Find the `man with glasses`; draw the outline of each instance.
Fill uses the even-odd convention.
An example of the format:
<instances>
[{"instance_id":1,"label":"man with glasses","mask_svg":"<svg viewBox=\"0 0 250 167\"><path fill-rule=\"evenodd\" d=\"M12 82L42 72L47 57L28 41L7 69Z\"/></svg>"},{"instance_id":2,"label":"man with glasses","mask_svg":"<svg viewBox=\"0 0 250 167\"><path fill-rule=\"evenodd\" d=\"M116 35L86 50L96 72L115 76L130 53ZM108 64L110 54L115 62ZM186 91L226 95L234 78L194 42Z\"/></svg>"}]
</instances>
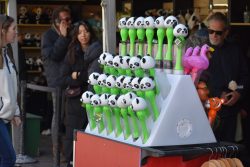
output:
<instances>
[{"instance_id":1,"label":"man with glasses","mask_svg":"<svg viewBox=\"0 0 250 167\"><path fill-rule=\"evenodd\" d=\"M44 68L48 86L54 88L61 88L60 76L59 75L61 66L67 52L68 46L71 40L70 36L71 20L71 12L69 8L65 6L61 6L59 7L53 11L52 20L52 25L50 29L48 30L42 35L41 50L42 57L44 61ZM58 141L56 141L58 132L56 128L56 98L55 94L52 94L53 106L53 115L51 127L52 135L53 152L55 156L55 152L57 147L58 149ZM59 102L59 106L61 106L61 102Z\"/></svg>"},{"instance_id":2,"label":"man with glasses","mask_svg":"<svg viewBox=\"0 0 250 167\"><path fill-rule=\"evenodd\" d=\"M208 18L208 31L209 43L215 50L212 54L209 67L204 73L203 78L207 83L210 93L210 97L220 97L225 99L225 102L222 108L218 113L218 123L214 127L214 131L216 138L220 141L224 141L235 142L235 134L236 130L237 114L240 110L239 102L244 96L246 91L249 84L248 77L248 70L246 64L244 60L244 56L239 47L235 43L229 42L226 38L229 32L229 24L226 16L220 12L216 12ZM229 85L234 85L233 87Z\"/></svg>"}]
</instances>

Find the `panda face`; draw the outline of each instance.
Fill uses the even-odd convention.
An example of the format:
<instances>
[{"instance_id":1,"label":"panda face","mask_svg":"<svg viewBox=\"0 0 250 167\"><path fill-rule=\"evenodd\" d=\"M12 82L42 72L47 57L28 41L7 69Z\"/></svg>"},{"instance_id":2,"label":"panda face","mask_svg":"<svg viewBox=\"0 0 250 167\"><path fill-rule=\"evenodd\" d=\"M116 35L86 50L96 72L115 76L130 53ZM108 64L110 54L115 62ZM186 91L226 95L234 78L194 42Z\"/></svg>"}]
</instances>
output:
<instances>
[{"instance_id":1,"label":"panda face","mask_svg":"<svg viewBox=\"0 0 250 167\"><path fill-rule=\"evenodd\" d=\"M109 95L108 101L108 105L110 105L112 107L117 107L117 103L118 97L117 95L111 95L110 97Z\"/></svg>"},{"instance_id":2,"label":"panda face","mask_svg":"<svg viewBox=\"0 0 250 167\"><path fill-rule=\"evenodd\" d=\"M99 99L100 99L100 105L103 106L108 105L108 100L110 95L106 93L105 93L101 95Z\"/></svg>"},{"instance_id":3,"label":"panda face","mask_svg":"<svg viewBox=\"0 0 250 167\"><path fill-rule=\"evenodd\" d=\"M145 77L141 80L140 85L142 90L150 90L154 88L155 86L155 84L153 80L152 79L148 77Z\"/></svg>"},{"instance_id":4,"label":"panda face","mask_svg":"<svg viewBox=\"0 0 250 167\"><path fill-rule=\"evenodd\" d=\"M153 57L149 56L145 56L141 59L140 64L141 68L146 69L150 69L155 67L155 61Z\"/></svg>"},{"instance_id":5,"label":"panda face","mask_svg":"<svg viewBox=\"0 0 250 167\"><path fill-rule=\"evenodd\" d=\"M118 27L119 29L124 28L126 28L126 18L124 18L126 17L122 18L119 20Z\"/></svg>"},{"instance_id":6,"label":"panda face","mask_svg":"<svg viewBox=\"0 0 250 167\"><path fill-rule=\"evenodd\" d=\"M106 56L104 60L105 64L105 65L112 66L113 66L113 55L108 53L107 55L106 53Z\"/></svg>"},{"instance_id":7,"label":"panda face","mask_svg":"<svg viewBox=\"0 0 250 167\"><path fill-rule=\"evenodd\" d=\"M86 104L90 103L91 99L91 98L94 94L93 93L89 91L85 91L82 95L80 101Z\"/></svg>"},{"instance_id":8,"label":"panda face","mask_svg":"<svg viewBox=\"0 0 250 167\"><path fill-rule=\"evenodd\" d=\"M95 94L91 97L90 104L91 102L91 105L95 106L99 106L101 103L99 95Z\"/></svg>"},{"instance_id":9,"label":"panda face","mask_svg":"<svg viewBox=\"0 0 250 167\"><path fill-rule=\"evenodd\" d=\"M165 19L164 24L164 26L168 28L172 28L170 27L175 28L173 27L177 26L178 22L177 18L173 16L169 16Z\"/></svg>"},{"instance_id":10,"label":"panda face","mask_svg":"<svg viewBox=\"0 0 250 167\"><path fill-rule=\"evenodd\" d=\"M97 85L98 83L98 79L100 75L99 73L95 72L93 72L93 73L89 75L88 83L92 85Z\"/></svg>"},{"instance_id":11,"label":"panda face","mask_svg":"<svg viewBox=\"0 0 250 167\"><path fill-rule=\"evenodd\" d=\"M133 70L140 68L140 64L141 58L138 56L134 56L130 58L129 63L129 68Z\"/></svg>"},{"instance_id":12,"label":"panda face","mask_svg":"<svg viewBox=\"0 0 250 167\"><path fill-rule=\"evenodd\" d=\"M116 84L116 87L121 88L123 88L123 82L125 78L126 77L122 75L118 77L117 76L116 82L115 86Z\"/></svg>"},{"instance_id":13,"label":"panda face","mask_svg":"<svg viewBox=\"0 0 250 167\"><path fill-rule=\"evenodd\" d=\"M137 97L133 99L131 105L133 110L135 111L144 110L146 107L147 109L147 104L145 100L144 99L140 97Z\"/></svg>"},{"instance_id":14,"label":"panda face","mask_svg":"<svg viewBox=\"0 0 250 167\"><path fill-rule=\"evenodd\" d=\"M98 80L98 85L102 86L106 86L106 81L107 75L105 74L100 74L100 77L99 75L97 82Z\"/></svg>"},{"instance_id":15,"label":"panda face","mask_svg":"<svg viewBox=\"0 0 250 167\"><path fill-rule=\"evenodd\" d=\"M185 25L181 24L178 24L174 29L173 34L174 32L174 36L178 37L182 37L180 36L185 37L188 35L188 29Z\"/></svg>"},{"instance_id":16,"label":"panda face","mask_svg":"<svg viewBox=\"0 0 250 167\"><path fill-rule=\"evenodd\" d=\"M135 17L134 19L134 17L130 17L127 21L126 24L127 28L131 28L129 29L134 28Z\"/></svg>"},{"instance_id":17,"label":"panda face","mask_svg":"<svg viewBox=\"0 0 250 167\"><path fill-rule=\"evenodd\" d=\"M98 62L103 65L105 65L105 61L106 55L108 53L105 52L103 53L99 56Z\"/></svg>"},{"instance_id":18,"label":"panda face","mask_svg":"<svg viewBox=\"0 0 250 167\"><path fill-rule=\"evenodd\" d=\"M131 83L133 78L128 76L126 76L123 82L123 88L127 89L131 89L132 87Z\"/></svg>"},{"instance_id":19,"label":"panda face","mask_svg":"<svg viewBox=\"0 0 250 167\"><path fill-rule=\"evenodd\" d=\"M131 105L133 99L137 97L137 95L136 94L132 92L129 92L124 95L123 103L128 106Z\"/></svg>"},{"instance_id":20,"label":"panda face","mask_svg":"<svg viewBox=\"0 0 250 167\"><path fill-rule=\"evenodd\" d=\"M127 106L123 103L124 95L120 95L117 101L117 106L121 108L126 108Z\"/></svg>"},{"instance_id":21,"label":"panda face","mask_svg":"<svg viewBox=\"0 0 250 167\"><path fill-rule=\"evenodd\" d=\"M120 67L123 69L128 69L129 68L129 64L130 58L129 56L122 56L122 58L120 62Z\"/></svg>"},{"instance_id":22,"label":"panda face","mask_svg":"<svg viewBox=\"0 0 250 167\"><path fill-rule=\"evenodd\" d=\"M34 63L34 59L33 58L30 58L26 59L26 64L31 65L35 64Z\"/></svg>"},{"instance_id":23,"label":"panda face","mask_svg":"<svg viewBox=\"0 0 250 167\"><path fill-rule=\"evenodd\" d=\"M106 86L110 88L111 88L115 87L116 81L116 77L113 75L109 75L106 79Z\"/></svg>"},{"instance_id":24,"label":"panda face","mask_svg":"<svg viewBox=\"0 0 250 167\"><path fill-rule=\"evenodd\" d=\"M137 28L144 28L144 17L139 17L135 20L134 27Z\"/></svg>"},{"instance_id":25,"label":"panda face","mask_svg":"<svg viewBox=\"0 0 250 167\"><path fill-rule=\"evenodd\" d=\"M161 16L157 18L154 22L156 28L164 28L164 18L165 17Z\"/></svg>"},{"instance_id":26,"label":"panda face","mask_svg":"<svg viewBox=\"0 0 250 167\"><path fill-rule=\"evenodd\" d=\"M133 77L131 84L132 88L134 91L141 90L140 85L141 78L137 77L135 77L134 79Z\"/></svg>"},{"instance_id":27,"label":"panda face","mask_svg":"<svg viewBox=\"0 0 250 167\"><path fill-rule=\"evenodd\" d=\"M123 57L118 55L114 57L113 62L113 67L118 68L120 67L120 63L122 58Z\"/></svg>"},{"instance_id":28,"label":"panda face","mask_svg":"<svg viewBox=\"0 0 250 167\"><path fill-rule=\"evenodd\" d=\"M144 20L144 28L154 28L154 21L153 17L149 16L150 17L146 17Z\"/></svg>"}]
</instances>

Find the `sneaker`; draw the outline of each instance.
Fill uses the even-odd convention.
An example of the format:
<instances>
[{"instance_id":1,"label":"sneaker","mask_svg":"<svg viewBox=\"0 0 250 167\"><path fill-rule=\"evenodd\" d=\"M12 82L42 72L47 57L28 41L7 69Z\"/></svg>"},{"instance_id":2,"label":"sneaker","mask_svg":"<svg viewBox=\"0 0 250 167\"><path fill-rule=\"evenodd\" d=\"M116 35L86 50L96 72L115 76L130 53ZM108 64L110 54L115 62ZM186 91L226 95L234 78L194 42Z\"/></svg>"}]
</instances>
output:
<instances>
[{"instance_id":1,"label":"sneaker","mask_svg":"<svg viewBox=\"0 0 250 167\"><path fill-rule=\"evenodd\" d=\"M43 130L41 133L41 134L46 136L51 135L51 129L46 129L48 130Z\"/></svg>"}]
</instances>

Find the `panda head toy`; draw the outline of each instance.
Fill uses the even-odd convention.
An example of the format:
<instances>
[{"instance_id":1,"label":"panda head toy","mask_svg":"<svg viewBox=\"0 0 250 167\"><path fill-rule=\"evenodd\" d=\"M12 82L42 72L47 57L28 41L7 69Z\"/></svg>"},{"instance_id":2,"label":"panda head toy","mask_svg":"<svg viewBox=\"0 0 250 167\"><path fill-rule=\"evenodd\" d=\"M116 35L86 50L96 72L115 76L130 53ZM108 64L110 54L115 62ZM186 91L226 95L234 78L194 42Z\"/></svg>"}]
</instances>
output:
<instances>
[{"instance_id":1,"label":"panda head toy","mask_svg":"<svg viewBox=\"0 0 250 167\"><path fill-rule=\"evenodd\" d=\"M103 52L99 57L98 62L99 64L104 65L105 65L105 59L107 54L110 54L106 52Z\"/></svg>"},{"instance_id":2,"label":"panda head toy","mask_svg":"<svg viewBox=\"0 0 250 167\"><path fill-rule=\"evenodd\" d=\"M117 76L116 82L115 86L116 84L116 87L121 88L123 88L123 82L125 78L126 77L122 75L118 77Z\"/></svg>"},{"instance_id":3,"label":"panda head toy","mask_svg":"<svg viewBox=\"0 0 250 167\"><path fill-rule=\"evenodd\" d=\"M158 28L164 28L164 18L165 17L161 16L157 18L154 22L155 27Z\"/></svg>"},{"instance_id":4,"label":"panda head toy","mask_svg":"<svg viewBox=\"0 0 250 167\"><path fill-rule=\"evenodd\" d=\"M91 101L91 97L95 94L90 91L85 91L82 95L80 101L85 104L89 104Z\"/></svg>"},{"instance_id":5,"label":"panda head toy","mask_svg":"<svg viewBox=\"0 0 250 167\"><path fill-rule=\"evenodd\" d=\"M140 97L135 97L137 98L134 98L131 104L132 109L135 111L143 110L147 108L147 104L145 100L144 99Z\"/></svg>"},{"instance_id":6,"label":"panda head toy","mask_svg":"<svg viewBox=\"0 0 250 167\"><path fill-rule=\"evenodd\" d=\"M171 15L172 16L168 16L164 21L164 23L165 27L170 28L174 28L178 25L178 21L177 18Z\"/></svg>"},{"instance_id":7,"label":"panda head toy","mask_svg":"<svg viewBox=\"0 0 250 167\"><path fill-rule=\"evenodd\" d=\"M115 87L116 81L116 77L113 75L109 75L106 79L106 86L110 88L111 88Z\"/></svg>"},{"instance_id":8,"label":"panda head toy","mask_svg":"<svg viewBox=\"0 0 250 167\"><path fill-rule=\"evenodd\" d=\"M124 95L123 103L128 106L132 104L132 100L138 96L136 94L132 92L129 92Z\"/></svg>"},{"instance_id":9,"label":"panda head toy","mask_svg":"<svg viewBox=\"0 0 250 167\"><path fill-rule=\"evenodd\" d=\"M131 83L132 89L135 91L141 90L140 84L141 78L137 77L133 78L133 79Z\"/></svg>"},{"instance_id":10,"label":"panda head toy","mask_svg":"<svg viewBox=\"0 0 250 167\"><path fill-rule=\"evenodd\" d=\"M113 66L113 60L114 56L112 54L108 53L107 52L105 59L104 58L105 65L109 66Z\"/></svg>"},{"instance_id":11,"label":"panda head toy","mask_svg":"<svg viewBox=\"0 0 250 167\"><path fill-rule=\"evenodd\" d=\"M132 87L131 83L133 78L129 76L126 76L123 81L123 88L126 89L131 89Z\"/></svg>"},{"instance_id":12,"label":"panda head toy","mask_svg":"<svg viewBox=\"0 0 250 167\"><path fill-rule=\"evenodd\" d=\"M124 95L120 95L117 101L117 106L121 108L125 108L128 106L123 103Z\"/></svg>"},{"instance_id":13,"label":"panda head toy","mask_svg":"<svg viewBox=\"0 0 250 167\"><path fill-rule=\"evenodd\" d=\"M134 56L130 58L129 63L129 67L132 71L133 70L140 68L140 64L141 58L140 56Z\"/></svg>"},{"instance_id":14,"label":"panda head toy","mask_svg":"<svg viewBox=\"0 0 250 167\"><path fill-rule=\"evenodd\" d=\"M102 86L106 86L106 81L107 75L105 74L100 74L97 81L98 81L98 85Z\"/></svg>"},{"instance_id":15,"label":"panda head toy","mask_svg":"<svg viewBox=\"0 0 250 167\"><path fill-rule=\"evenodd\" d=\"M124 17L120 19L118 23L118 27L119 29L126 28L126 25L127 19L128 18Z\"/></svg>"},{"instance_id":16,"label":"panda head toy","mask_svg":"<svg viewBox=\"0 0 250 167\"><path fill-rule=\"evenodd\" d=\"M127 20L126 25L126 27L129 29L134 28L135 17L131 17Z\"/></svg>"},{"instance_id":17,"label":"panda head toy","mask_svg":"<svg viewBox=\"0 0 250 167\"><path fill-rule=\"evenodd\" d=\"M112 107L117 107L117 101L119 97L118 95L111 95L110 97L109 95L108 101L108 105Z\"/></svg>"},{"instance_id":18,"label":"panda head toy","mask_svg":"<svg viewBox=\"0 0 250 167\"><path fill-rule=\"evenodd\" d=\"M153 57L151 56L147 56L149 55L145 56L141 59L140 64L141 68L146 69L150 69L155 67L155 61Z\"/></svg>"},{"instance_id":19,"label":"panda head toy","mask_svg":"<svg viewBox=\"0 0 250 167\"><path fill-rule=\"evenodd\" d=\"M174 28L173 32L175 37L186 37L188 34L188 29L185 25L181 24L179 24Z\"/></svg>"},{"instance_id":20,"label":"panda head toy","mask_svg":"<svg viewBox=\"0 0 250 167\"><path fill-rule=\"evenodd\" d=\"M89 75L88 83L91 85L97 85L98 83L98 79L100 75L99 73L95 72L93 72L93 73Z\"/></svg>"},{"instance_id":21,"label":"panda head toy","mask_svg":"<svg viewBox=\"0 0 250 167\"><path fill-rule=\"evenodd\" d=\"M154 25L154 21L153 17L149 16L145 18L144 21L144 27L145 29L150 28L155 28Z\"/></svg>"},{"instance_id":22,"label":"panda head toy","mask_svg":"<svg viewBox=\"0 0 250 167\"><path fill-rule=\"evenodd\" d=\"M100 98L98 94L95 94L91 97L90 101L91 105L95 106L99 106L101 103Z\"/></svg>"},{"instance_id":23,"label":"panda head toy","mask_svg":"<svg viewBox=\"0 0 250 167\"><path fill-rule=\"evenodd\" d=\"M129 64L130 58L129 56L122 56L122 58L120 62L120 67L123 69L128 69L129 68Z\"/></svg>"},{"instance_id":24,"label":"panda head toy","mask_svg":"<svg viewBox=\"0 0 250 167\"><path fill-rule=\"evenodd\" d=\"M139 17L135 20L134 25L134 26L136 29L143 28L144 28L144 17Z\"/></svg>"},{"instance_id":25,"label":"panda head toy","mask_svg":"<svg viewBox=\"0 0 250 167\"><path fill-rule=\"evenodd\" d=\"M113 67L118 68L120 67L120 63L122 58L122 56L118 55L114 57L113 62Z\"/></svg>"},{"instance_id":26,"label":"panda head toy","mask_svg":"<svg viewBox=\"0 0 250 167\"><path fill-rule=\"evenodd\" d=\"M149 77L143 77L140 83L141 89L144 90L151 90L155 88L155 83L153 79Z\"/></svg>"},{"instance_id":27,"label":"panda head toy","mask_svg":"<svg viewBox=\"0 0 250 167\"><path fill-rule=\"evenodd\" d=\"M100 98L100 104L101 106L105 106L108 105L108 100L110 96L109 94L105 93L103 94L101 94L99 100Z\"/></svg>"}]
</instances>

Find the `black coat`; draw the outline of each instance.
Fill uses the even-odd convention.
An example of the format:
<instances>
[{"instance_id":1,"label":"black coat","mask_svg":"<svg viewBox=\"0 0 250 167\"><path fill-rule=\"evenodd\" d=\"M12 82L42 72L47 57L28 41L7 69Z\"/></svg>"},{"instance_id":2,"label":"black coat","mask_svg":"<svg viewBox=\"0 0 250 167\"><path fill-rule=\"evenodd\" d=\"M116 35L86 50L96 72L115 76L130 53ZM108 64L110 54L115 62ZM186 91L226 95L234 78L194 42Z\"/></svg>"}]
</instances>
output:
<instances>
[{"instance_id":1,"label":"black coat","mask_svg":"<svg viewBox=\"0 0 250 167\"><path fill-rule=\"evenodd\" d=\"M59 76L61 65L67 52L69 43L70 43L70 38L66 37L60 36L59 35L53 27L52 27L42 35L41 48L41 54L44 62L44 66L45 74L47 81L49 87L61 87L59 79L61 77Z\"/></svg>"},{"instance_id":2,"label":"black coat","mask_svg":"<svg viewBox=\"0 0 250 167\"><path fill-rule=\"evenodd\" d=\"M242 86L242 89L238 89L235 91L238 91L241 95L241 99L244 98L246 92L249 88L249 76L247 67L246 62L242 53L239 47L232 43L225 41L225 42L222 46L215 48L215 50L210 61L209 67L207 71L206 72L208 75L207 82L210 92L211 97L220 97L223 91L224 92L230 92L229 88L228 90L228 85L230 81L235 80L238 85ZM226 116L235 115L239 110L240 106L237 104L233 106L223 106L221 110L217 113L222 117Z\"/></svg>"},{"instance_id":3,"label":"black coat","mask_svg":"<svg viewBox=\"0 0 250 167\"><path fill-rule=\"evenodd\" d=\"M61 80L61 84L65 87L69 86L72 87L76 87L81 86L87 88L85 87L89 84L87 83L88 77L91 73L96 72L100 73L101 72L100 65L98 62L99 57L102 52L102 47L99 41L95 41L97 42L93 42L87 49L84 53L79 45L75 46L76 54L75 63L71 66L68 60L68 55L66 56L63 64L61 68L61 72L60 72L62 77ZM72 73L73 72L80 72L80 74L76 80L72 79L71 75Z\"/></svg>"}]
</instances>

